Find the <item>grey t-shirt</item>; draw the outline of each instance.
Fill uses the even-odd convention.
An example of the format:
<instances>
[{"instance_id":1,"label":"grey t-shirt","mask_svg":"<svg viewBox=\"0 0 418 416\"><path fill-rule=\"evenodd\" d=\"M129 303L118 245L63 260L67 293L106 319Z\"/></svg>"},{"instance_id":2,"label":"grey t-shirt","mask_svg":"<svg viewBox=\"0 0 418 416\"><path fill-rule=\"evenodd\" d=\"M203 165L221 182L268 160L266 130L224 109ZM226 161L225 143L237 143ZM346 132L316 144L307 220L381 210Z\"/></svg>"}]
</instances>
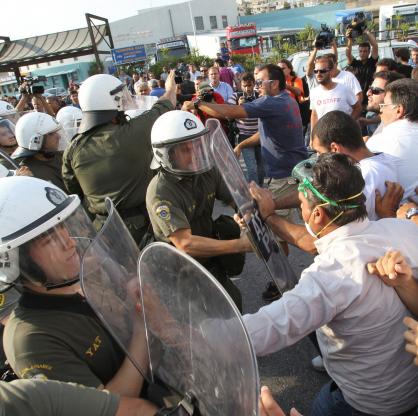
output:
<instances>
[{"instance_id":1,"label":"grey t-shirt","mask_svg":"<svg viewBox=\"0 0 418 416\"><path fill-rule=\"evenodd\" d=\"M0 416L71 416L78 415L101 416L115 416L119 405L119 397L106 391L89 388L74 384L53 381L33 380L16 380L10 383L4 382L0 382Z\"/></svg>"}]
</instances>

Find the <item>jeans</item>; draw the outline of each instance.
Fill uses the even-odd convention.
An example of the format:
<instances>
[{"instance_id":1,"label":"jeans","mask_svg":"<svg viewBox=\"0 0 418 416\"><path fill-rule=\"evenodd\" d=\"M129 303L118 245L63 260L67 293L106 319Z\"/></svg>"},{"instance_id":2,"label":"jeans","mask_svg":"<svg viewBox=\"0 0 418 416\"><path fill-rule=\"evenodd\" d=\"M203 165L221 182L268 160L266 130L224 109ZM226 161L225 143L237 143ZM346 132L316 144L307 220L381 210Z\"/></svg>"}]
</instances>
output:
<instances>
[{"instance_id":1,"label":"jeans","mask_svg":"<svg viewBox=\"0 0 418 416\"><path fill-rule=\"evenodd\" d=\"M261 146L255 146L242 149L242 154L246 167L247 171L245 173L246 178L248 182L253 181L262 187L264 178L264 168L261 153ZM240 135L238 139L238 143L239 143L249 137Z\"/></svg>"},{"instance_id":2,"label":"jeans","mask_svg":"<svg viewBox=\"0 0 418 416\"><path fill-rule=\"evenodd\" d=\"M374 415L366 414L351 407L345 400L341 391L334 381L330 381L322 387L315 399L311 411L310 416L376 416ZM412 416L416 414L415 408L410 410L399 414L399 416Z\"/></svg>"},{"instance_id":3,"label":"jeans","mask_svg":"<svg viewBox=\"0 0 418 416\"><path fill-rule=\"evenodd\" d=\"M310 415L311 416L352 416L352 408L345 400L343 396L341 391L335 383L336 382L331 381L323 386L314 401Z\"/></svg>"}]
</instances>

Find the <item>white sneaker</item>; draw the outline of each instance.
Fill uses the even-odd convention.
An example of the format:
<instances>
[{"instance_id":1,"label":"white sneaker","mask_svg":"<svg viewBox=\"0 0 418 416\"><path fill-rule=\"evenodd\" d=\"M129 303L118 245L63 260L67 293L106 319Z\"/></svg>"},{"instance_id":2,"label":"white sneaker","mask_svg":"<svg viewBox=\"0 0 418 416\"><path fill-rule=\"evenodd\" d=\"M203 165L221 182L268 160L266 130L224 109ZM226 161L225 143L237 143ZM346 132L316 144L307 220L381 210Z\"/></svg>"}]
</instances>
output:
<instances>
[{"instance_id":1,"label":"white sneaker","mask_svg":"<svg viewBox=\"0 0 418 416\"><path fill-rule=\"evenodd\" d=\"M315 370L319 372L326 372L326 370L324 366L322 357L319 355L317 356L311 360L312 365Z\"/></svg>"}]
</instances>

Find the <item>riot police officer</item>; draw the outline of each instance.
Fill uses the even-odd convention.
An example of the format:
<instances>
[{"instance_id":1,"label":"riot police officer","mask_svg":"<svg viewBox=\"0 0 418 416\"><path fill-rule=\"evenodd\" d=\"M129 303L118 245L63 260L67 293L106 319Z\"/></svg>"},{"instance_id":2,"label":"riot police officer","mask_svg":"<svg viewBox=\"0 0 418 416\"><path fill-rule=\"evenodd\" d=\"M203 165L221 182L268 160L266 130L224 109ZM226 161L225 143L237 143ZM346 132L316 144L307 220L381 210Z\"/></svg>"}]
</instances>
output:
<instances>
[{"instance_id":1,"label":"riot police officer","mask_svg":"<svg viewBox=\"0 0 418 416\"><path fill-rule=\"evenodd\" d=\"M227 290L239 308L241 308L241 295L238 288L229 279L223 260L229 255L252 251L247 237L238 235L234 238L221 240L216 238L219 234L215 223L212 218L215 198L232 205L232 198L218 171L213 167L208 148L209 132L198 118L189 112L181 111L174 111L163 115L156 121L152 129L151 138L154 155L153 167L160 167L158 174L153 178L147 190L146 203L156 240L170 243L195 258L211 272Z\"/></svg>"},{"instance_id":2,"label":"riot police officer","mask_svg":"<svg viewBox=\"0 0 418 416\"><path fill-rule=\"evenodd\" d=\"M105 200L107 196L111 198L136 242L139 243L148 226L148 218L145 205L145 192L152 175L150 165L152 154L150 139L151 128L154 122L161 114L174 109L176 102L176 89L173 72L167 79L166 92L150 110L137 117L131 119L125 115L125 110L135 109L135 104L124 83L111 75L99 74L88 78L81 86L79 92L79 100L83 116L78 132L64 153L63 178L69 192L78 194L89 211L95 218L95 224L98 229L106 220Z\"/></svg>"},{"instance_id":3,"label":"riot police officer","mask_svg":"<svg viewBox=\"0 0 418 416\"><path fill-rule=\"evenodd\" d=\"M57 120L48 114L37 112L31 112L22 116L18 121L16 125L16 138L18 145L17 149L12 153L12 158L19 162L20 166L26 166L32 173L34 177L49 181L60 188L64 190L64 185L61 172L62 162L62 153L60 150L60 144L64 137L64 132Z\"/></svg>"}]
</instances>

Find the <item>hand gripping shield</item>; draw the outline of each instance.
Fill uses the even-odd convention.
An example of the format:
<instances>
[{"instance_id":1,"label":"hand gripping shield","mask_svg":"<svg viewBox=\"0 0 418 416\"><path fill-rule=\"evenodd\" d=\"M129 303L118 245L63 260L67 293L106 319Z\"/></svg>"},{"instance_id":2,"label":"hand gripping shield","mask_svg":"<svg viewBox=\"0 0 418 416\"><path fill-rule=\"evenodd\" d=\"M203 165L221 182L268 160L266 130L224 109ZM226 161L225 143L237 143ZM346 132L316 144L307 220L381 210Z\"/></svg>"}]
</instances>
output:
<instances>
[{"instance_id":1,"label":"hand gripping shield","mask_svg":"<svg viewBox=\"0 0 418 416\"><path fill-rule=\"evenodd\" d=\"M273 233L270 228L262 219L255 202L251 197L245 177L241 167L218 120L214 119L208 119L205 126L210 130L210 144L213 161L221 174L228 188L240 214L246 222L251 242L258 257L263 261L268 272L268 276L274 281L281 293L293 288L297 282L297 278L280 246L276 240Z\"/></svg>"}]
</instances>

